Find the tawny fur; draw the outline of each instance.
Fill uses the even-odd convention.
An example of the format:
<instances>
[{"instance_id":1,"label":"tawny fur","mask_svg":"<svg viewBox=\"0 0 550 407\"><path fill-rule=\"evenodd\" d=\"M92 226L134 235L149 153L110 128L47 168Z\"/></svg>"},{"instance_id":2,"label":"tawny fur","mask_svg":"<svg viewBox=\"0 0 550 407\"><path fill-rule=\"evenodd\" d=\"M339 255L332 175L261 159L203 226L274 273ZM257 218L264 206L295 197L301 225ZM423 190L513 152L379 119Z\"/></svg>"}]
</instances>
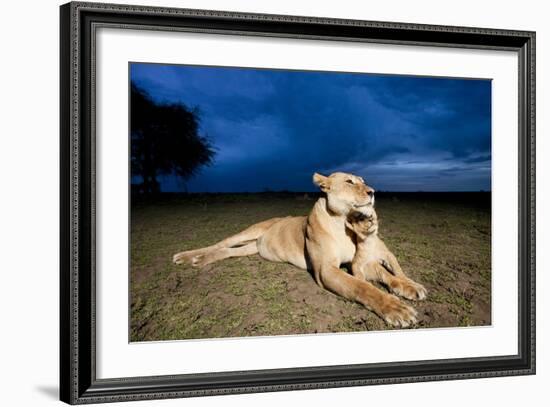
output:
<instances>
[{"instance_id":1,"label":"tawny fur","mask_svg":"<svg viewBox=\"0 0 550 407\"><path fill-rule=\"evenodd\" d=\"M407 299L422 300L426 298L427 291L424 287L406 276L395 257L378 235L378 220L376 212L373 207L368 214L358 213L349 214L346 224L349 229L353 230L357 237L356 253L352 263L352 272L354 276L362 280L381 282L385 285L394 293ZM379 315L392 325L407 326L412 323L416 322L416 311L408 305L401 303L404 310L405 318L399 321L393 320L394 316L383 313Z\"/></svg>"},{"instance_id":2,"label":"tawny fur","mask_svg":"<svg viewBox=\"0 0 550 407\"><path fill-rule=\"evenodd\" d=\"M346 227L347 216L352 212L369 213L374 205L374 190L365 184L362 178L351 174L339 172L326 176L315 173L312 180L326 195L318 199L308 217L296 217L274 218L256 224L233 236L227 238L211 246L195 250L185 251L174 255L173 260L177 265L188 261L198 268L229 257L246 256L257 253L265 259L277 262L286 262L303 269L310 269L318 285L348 299L359 302L369 309L373 310L394 325L405 326L413 322L410 312L396 297L383 292L367 281L355 277L341 270L341 265L352 261L356 253L355 234Z\"/></svg>"}]
</instances>

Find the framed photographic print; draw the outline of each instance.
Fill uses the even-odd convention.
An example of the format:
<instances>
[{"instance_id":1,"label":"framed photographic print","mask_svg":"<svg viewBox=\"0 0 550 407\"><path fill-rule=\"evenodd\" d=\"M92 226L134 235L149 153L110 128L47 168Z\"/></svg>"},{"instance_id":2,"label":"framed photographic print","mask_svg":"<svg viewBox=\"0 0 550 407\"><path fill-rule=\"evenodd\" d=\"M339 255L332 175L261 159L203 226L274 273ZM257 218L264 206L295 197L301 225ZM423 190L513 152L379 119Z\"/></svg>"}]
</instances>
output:
<instances>
[{"instance_id":1,"label":"framed photographic print","mask_svg":"<svg viewBox=\"0 0 550 407\"><path fill-rule=\"evenodd\" d=\"M61 5L61 345L61 400L74 404L529 374L535 373L535 33L504 30L87 3Z\"/></svg>"}]
</instances>

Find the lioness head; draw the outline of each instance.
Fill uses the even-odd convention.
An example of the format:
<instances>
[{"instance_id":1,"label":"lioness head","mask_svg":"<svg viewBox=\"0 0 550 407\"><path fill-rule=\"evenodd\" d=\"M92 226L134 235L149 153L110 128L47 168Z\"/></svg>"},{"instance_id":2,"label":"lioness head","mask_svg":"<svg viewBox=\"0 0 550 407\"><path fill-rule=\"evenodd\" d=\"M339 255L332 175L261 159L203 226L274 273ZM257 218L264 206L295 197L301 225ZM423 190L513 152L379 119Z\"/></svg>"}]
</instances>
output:
<instances>
[{"instance_id":1,"label":"lioness head","mask_svg":"<svg viewBox=\"0 0 550 407\"><path fill-rule=\"evenodd\" d=\"M313 174L313 181L327 196L328 208L334 213L345 216L353 211L362 213L366 215L370 215L373 209L374 203L374 189L364 183L361 177L346 173L340 172L336 172L327 177L317 173Z\"/></svg>"}]
</instances>

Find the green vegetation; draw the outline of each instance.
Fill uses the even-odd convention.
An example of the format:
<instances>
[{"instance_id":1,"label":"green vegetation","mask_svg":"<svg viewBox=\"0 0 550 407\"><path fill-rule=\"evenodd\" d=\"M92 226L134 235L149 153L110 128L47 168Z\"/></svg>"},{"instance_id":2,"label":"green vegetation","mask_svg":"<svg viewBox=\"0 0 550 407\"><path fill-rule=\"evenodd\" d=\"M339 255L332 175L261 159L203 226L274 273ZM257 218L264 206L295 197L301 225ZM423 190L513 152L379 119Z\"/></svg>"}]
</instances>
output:
<instances>
[{"instance_id":1,"label":"green vegetation","mask_svg":"<svg viewBox=\"0 0 550 407\"><path fill-rule=\"evenodd\" d=\"M378 317L361 306L334 295L318 287L309 273L289 265L265 261L257 255L226 260L200 269L172 264L171 259L174 253L211 244L254 223L271 217L308 214L314 202L315 196L279 194L224 195L220 194L170 198L157 202L141 202L133 205L131 216L131 273L130 277L131 315L131 341L139 341L338 332L391 329ZM377 198L377 209L380 220L380 235L399 260L405 272L428 289L427 301L410 303L419 311L419 327L473 326L490 324L491 252L490 205L488 199L471 198L434 200L422 194L379 196Z\"/></svg>"}]
</instances>

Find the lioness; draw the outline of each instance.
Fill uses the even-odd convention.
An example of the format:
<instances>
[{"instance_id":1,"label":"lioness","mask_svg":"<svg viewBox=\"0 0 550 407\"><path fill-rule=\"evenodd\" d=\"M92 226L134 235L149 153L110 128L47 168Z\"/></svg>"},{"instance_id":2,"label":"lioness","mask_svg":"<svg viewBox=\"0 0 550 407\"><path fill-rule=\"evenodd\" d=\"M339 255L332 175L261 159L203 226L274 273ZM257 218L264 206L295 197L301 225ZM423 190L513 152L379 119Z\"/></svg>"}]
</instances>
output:
<instances>
[{"instance_id":1,"label":"lioness","mask_svg":"<svg viewBox=\"0 0 550 407\"><path fill-rule=\"evenodd\" d=\"M378 220L376 211L372 208L367 214L356 212L349 215L346 226L355 232L357 239L357 247L355 256L352 262L352 272L358 279L382 282L394 293L408 299L421 300L426 298L427 291L422 285L415 282L405 275L396 258L383 242L378 235ZM398 321L388 320L394 316L379 315L392 325L408 326L409 322L414 322L416 313L410 306L409 313L414 316L410 319ZM386 300L383 295L380 300Z\"/></svg>"},{"instance_id":2,"label":"lioness","mask_svg":"<svg viewBox=\"0 0 550 407\"><path fill-rule=\"evenodd\" d=\"M363 182L362 178L348 173L338 172L326 177L317 173L313 174L313 182L325 193L324 197L319 198L308 216L296 217L273 218L253 225L241 232L205 248L181 252L173 256L173 261L178 264L188 261L194 266L199 267L230 257L246 256L258 253L265 259L278 262L287 262L303 269L311 269L316 282L320 286L348 299L361 303L395 325L407 325L414 322L414 316L410 311L410 307L400 302L396 297L381 291L369 282L355 277L341 270L340 266L353 260L356 251L355 234L345 226L347 217L352 211L368 214L374 204L374 190Z\"/></svg>"}]
</instances>

